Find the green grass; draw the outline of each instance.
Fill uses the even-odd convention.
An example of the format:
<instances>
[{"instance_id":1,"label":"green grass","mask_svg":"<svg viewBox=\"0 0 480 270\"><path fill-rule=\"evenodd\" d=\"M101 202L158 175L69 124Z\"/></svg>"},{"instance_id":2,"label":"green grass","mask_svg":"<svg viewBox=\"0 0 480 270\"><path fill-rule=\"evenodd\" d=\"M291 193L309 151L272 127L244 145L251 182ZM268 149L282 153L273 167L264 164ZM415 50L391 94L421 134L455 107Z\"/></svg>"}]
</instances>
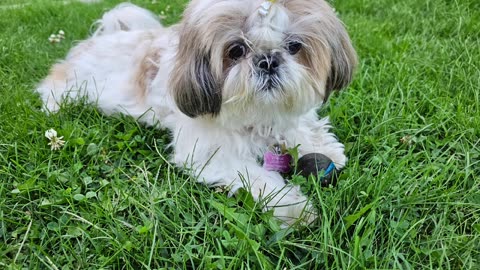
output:
<instances>
[{"instance_id":1,"label":"green grass","mask_svg":"<svg viewBox=\"0 0 480 270\"><path fill-rule=\"evenodd\" d=\"M28 2L33 4L20 9L0 9L0 190L0 269L367 269L480 269L480 9L480 1L354 0L333 2L350 32L361 62L354 82L349 89L335 95L320 114L330 115L339 139L346 144L349 162L342 174L339 186L333 189L315 188L310 196L320 210L321 218L308 228L280 229L270 213L265 213L244 193L232 198L204 187L168 164L168 132L139 126L130 118L108 118L89 106L75 105L49 117L40 111L41 102L32 90L56 59L63 57L76 41L87 37L90 24L117 1L110 0L91 5L76 3L60 5L50 1L8 1L0 5ZM178 21L186 1L145 1L135 2L158 12L164 11L167 25ZM68 143L61 151L51 151L43 132L54 127ZM58 45L49 45L48 36L60 29L66 31L66 39Z\"/></svg>"}]
</instances>

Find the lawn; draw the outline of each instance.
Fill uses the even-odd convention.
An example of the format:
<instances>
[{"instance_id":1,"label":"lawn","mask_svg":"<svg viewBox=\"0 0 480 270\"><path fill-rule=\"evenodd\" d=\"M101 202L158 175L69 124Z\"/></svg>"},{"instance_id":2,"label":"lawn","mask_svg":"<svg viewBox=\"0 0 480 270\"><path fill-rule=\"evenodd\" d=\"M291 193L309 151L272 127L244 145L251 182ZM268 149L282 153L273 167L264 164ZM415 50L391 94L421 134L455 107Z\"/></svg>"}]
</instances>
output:
<instances>
[{"instance_id":1,"label":"lawn","mask_svg":"<svg viewBox=\"0 0 480 270\"><path fill-rule=\"evenodd\" d=\"M309 227L281 229L270 213L263 213L246 192L230 198L223 190L212 190L200 184L169 164L168 132L140 126L130 117L107 118L90 106L79 104L47 117L40 109L42 103L32 90L56 60L64 56L72 45L88 36L91 24L105 11L120 1L107 0L92 4L42 0L6 0L0 4L0 269L480 269L480 0L403 0L339 0L331 1L347 27L359 55L360 63L354 82L349 88L334 95L319 114L330 115L336 134L345 145L349 161L336 188L325 189L315 186L310 195L322 216ZM186 0L138 0L133 2L161 14L166 25L179 21ZM52 151L44 134L53 127L67 143L61 150ZM60 30L65 31L65 40L52 45L47 38ZM17 3L29 3L23 7Z\"/></svg>"}]
</instances>

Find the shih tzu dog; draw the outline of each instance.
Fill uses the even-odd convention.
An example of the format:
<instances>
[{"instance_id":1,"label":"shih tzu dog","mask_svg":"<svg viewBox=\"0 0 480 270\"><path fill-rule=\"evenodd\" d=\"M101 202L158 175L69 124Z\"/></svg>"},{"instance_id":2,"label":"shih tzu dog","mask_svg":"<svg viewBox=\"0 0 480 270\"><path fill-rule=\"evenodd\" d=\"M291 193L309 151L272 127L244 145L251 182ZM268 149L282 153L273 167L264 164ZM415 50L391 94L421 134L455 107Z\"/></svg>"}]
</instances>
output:
<instances>
[{"instance_id":1,"label":"shih tzu dog","mask_svg":"<svg viewBox=\"0 0 480 270\"><path fill-rule=\"evenodd\" d=\"M252 196L286 224L291 224L297 220L308 223L316 217L316 212L298 187L288 183L279 172L268 170L262 166L262 158L269 147L282 143L291 148L298 146L300 156L310 153L321 153L330 158L339 169L345 165L344 147L330 131L329 119L318 119L316 110L325 102L332 91L342 89L350 83L357 59L346 30L329 5L323 0L194 0L189 3L180 24L165 29L151 12L130 4L122 4L104 14L95 33L72 49L64 60L54 65L49 74L37 87L47 112L57 112L62 102L84 97L106 114L125 113L148 125L165 127L172 131L172 160L177 166L187 169L195 179L210 186L228 186L233 194L240 187L250 191Z\"/></svg>"}]
</instances>

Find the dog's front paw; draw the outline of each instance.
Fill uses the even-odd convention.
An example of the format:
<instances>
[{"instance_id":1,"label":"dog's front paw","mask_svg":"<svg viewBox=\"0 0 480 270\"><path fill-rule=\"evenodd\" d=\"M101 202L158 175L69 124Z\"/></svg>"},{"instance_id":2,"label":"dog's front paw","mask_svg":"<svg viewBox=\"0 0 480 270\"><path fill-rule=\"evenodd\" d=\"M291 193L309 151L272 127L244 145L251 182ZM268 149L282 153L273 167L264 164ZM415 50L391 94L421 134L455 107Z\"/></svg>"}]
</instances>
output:
<instances>
[{"instance_id":1,"label":"dog's front paw","mask_svg":"<svg viewBox=\"0 0 480 270\"><path fill-rule=\"evenodd\" d=\"M285 186L284 190L276 194L267 202L266 207L267 210L273 208L274 216L283 222L283 226L289 226L298 223L304 225L308 225L314 221L317 217L316 211L312 205L309 201L307 197L302 194L298 186Z\"/></svg>"},{"instance_id":2,"label":"dog's front paw","mask_svg":"<svg viewBox=\"0 0 480 270\"><path fill-rule=\"evenodd\" d=\"M345 166L348 160L344 152L344 145L337 141L335 141L330 143L321 145L316 145L313 147L304 147L300 149L300 155L303 156L314 153L319 153L324 155L330 159L335 165L336 169L340 170Z\"/></svg>"},{"instance_id":3,"label":"dog's front paw","mask_svg":"<svg viewBox=\"0 0 480 270\"><path fill-rule=\"evenodd\" d=\"M342 168L346 165L348 159L347 158L344 152L344 146L342 143L338 142L334 142L323 147L322 148L320 152L329 158L334 162L336 168L340 170Z\"/></svg>"}]
</instances>

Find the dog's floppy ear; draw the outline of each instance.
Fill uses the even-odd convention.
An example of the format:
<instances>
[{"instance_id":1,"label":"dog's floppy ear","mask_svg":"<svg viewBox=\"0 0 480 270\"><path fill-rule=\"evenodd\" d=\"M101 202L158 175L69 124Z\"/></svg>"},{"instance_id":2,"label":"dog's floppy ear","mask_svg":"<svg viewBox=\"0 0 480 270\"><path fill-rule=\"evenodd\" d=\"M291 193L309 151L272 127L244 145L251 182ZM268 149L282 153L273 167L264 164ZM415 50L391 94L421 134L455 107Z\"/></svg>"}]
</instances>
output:
<instances>
[{"instance_id":1,"label":"dog's floppy ear","mask_svg":"<svg viewBox=\"0 0 480 270\"><path fill-rule=\"evenodd\" d=\"M213 74L211 64L211 53L208 49L201 45L199 34L191 26L185 25L180 30L178 51L175 60L174 68L171 76L170 87L175 101L178 107L183 113L192 118L203 115L209 115L216 116L220 111L222 102L221 85Z\"/></svg>"},{"instance_id":2,"label":"dog's floppy ear","mask_svg":"<svg viewBox=\"0 0 480 270\"><path fill-rule=\"evenodd\" d=\"M323 95L324 100L328 99L331 92L335 90L339 90L346 87L351 82L357 62L356 54L344 25L327 2L322 0L310 1L312 0L284 0L286 6L293 15L294 21L293 29L296 29L305 44L305 53L301 54L301 62L311 69L313 73L325 83L325 87Z\"/></svg>"},{"instance_id":3,"label":"dog's floppy ear","mask_svg":"<svg viewBox=\"0 0 480 270\"><path fill-rule=\"evenodd\" d=\"M331 59L331 68L327 78L326 88L327 94L334 90L340 90L348 86L352 80L355 68L357 64L357 56L346 31L341 22L337 21L337 23L332 30L334 32L328 40Z\"/></svg>"}]
</instances>

